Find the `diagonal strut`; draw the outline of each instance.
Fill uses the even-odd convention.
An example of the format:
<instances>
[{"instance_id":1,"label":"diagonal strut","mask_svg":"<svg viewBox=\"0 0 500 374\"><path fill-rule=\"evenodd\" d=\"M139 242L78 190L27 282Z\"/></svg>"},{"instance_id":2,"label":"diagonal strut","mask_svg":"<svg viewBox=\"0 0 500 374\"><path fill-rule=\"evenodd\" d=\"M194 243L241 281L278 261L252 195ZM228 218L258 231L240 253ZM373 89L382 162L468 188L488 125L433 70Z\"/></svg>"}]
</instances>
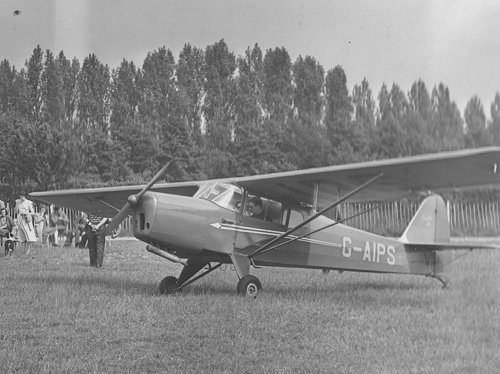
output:
<instances>
[{"instance_id":1,"label":"diagonal strut","mask_svg":"<svg viewBox=\"0 0 500 374\"><path fill-rule=\"evenodd\" d=\"M378 208L380 206L375 204L375 206L338 221L336 221L330 224L317 229L306 233L300 236L292 238L287 241L278 244L266 249L259 253L259 255L275 249L308 236L331 227L345 222L351 219L367 213Z\"/></svg>"},{"instance_id":2,"label":"diagonal strut","mask_svg":"<svg viewBox=\"0 0 500 374\"><path fill-rule=\"evenodd\" d=\"M250 259L262 253L272 246L273 244L289 235L307 224L321 215L325 212L337 206L346 200L371 184L382 177L384 173L380 173L367 181L350 192L335 201L315 214L299 224L273 239L256 250L247 256L250 258Z\"/></svg>"}]
</instances>

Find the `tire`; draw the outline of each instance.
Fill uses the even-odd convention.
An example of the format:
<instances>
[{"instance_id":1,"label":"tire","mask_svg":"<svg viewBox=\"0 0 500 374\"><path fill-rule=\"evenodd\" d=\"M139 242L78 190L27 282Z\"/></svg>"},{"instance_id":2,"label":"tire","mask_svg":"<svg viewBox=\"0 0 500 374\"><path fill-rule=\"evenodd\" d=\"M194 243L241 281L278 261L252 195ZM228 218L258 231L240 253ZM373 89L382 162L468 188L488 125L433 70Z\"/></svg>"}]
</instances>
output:
<instances>
[{"instance_id":1,"label":"tire","mask_svg":"<svg viewBox=\"0 0 500 374\"><path fill-rule=\"evenodd\" d=\"M159 285L159 290L160 294L165 295L171 294L175 292L175 287L177 282L177 278L172 276L169 276L162 279Z\"/></svg>"},{"instance_id":2,"label":"tire","mask_svg":"<svg viewBox=\"0 0 500 374\"><path fill-rule=\"evenodd\" d=\"M239 280L237 287L237 291L240 296L251 297L256 298L258 294L262 289L261 283L257 277L250 275L246 275Z\"/></svg>"}]
</instances>

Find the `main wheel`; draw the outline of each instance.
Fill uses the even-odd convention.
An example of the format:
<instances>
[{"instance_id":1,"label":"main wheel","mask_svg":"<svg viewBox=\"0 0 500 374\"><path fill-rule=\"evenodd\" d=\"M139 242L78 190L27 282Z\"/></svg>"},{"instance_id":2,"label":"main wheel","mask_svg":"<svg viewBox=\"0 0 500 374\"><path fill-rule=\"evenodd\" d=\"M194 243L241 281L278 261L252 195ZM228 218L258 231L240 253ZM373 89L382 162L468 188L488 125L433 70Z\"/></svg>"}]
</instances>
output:
<instances>
[{"instance_id":1,"label":"main wheel","mask_svg":"<svg viewBox=\"0 0 500 374\"><path fill-rule=\"evenodd\" d=\"M159 292L164 295L167 294L171 294L175 291L175 287L177 282L177 278L172 276L169 276L162 279L159 285Z\"/></svg>"},{"instance_id":2,"label":"main wheel","mask_svg":"<svg viewBox=\"0 0 500 374\"><path fill-rule=\"evenodd\" d=\"M240 279L237 285L237 291L239 295L244 296L254 297L255 298L262 289L261 283L257 277L250 275L246 275Z\"/></svg>"}]
</instances>

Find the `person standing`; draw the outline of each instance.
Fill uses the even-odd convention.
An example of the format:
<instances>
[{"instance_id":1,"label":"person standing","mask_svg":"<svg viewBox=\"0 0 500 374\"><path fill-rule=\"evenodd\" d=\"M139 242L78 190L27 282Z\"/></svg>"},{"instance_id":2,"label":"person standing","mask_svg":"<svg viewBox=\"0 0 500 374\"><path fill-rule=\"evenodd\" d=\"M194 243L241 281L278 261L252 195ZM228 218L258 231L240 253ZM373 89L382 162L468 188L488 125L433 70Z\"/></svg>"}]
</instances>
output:
<instances>
[{"instance_id":1,"label":"person standing","mask_svg":"<svg viewBox=\"0 0 500 374\"><path fill-rule=\"evenodd\" d=\"M108 218L104 217L100 214L99 210L95 211L96 212L89 213L85 219L86 225L85 232L88 242L90 265L98 268L102 267L104 253L105 247L105 233L107 224L110 220Z\"/></svg>"},{"instance_id":2,"label":"person standing","mask_svg":"<svg viewBox=\"0 0 500 374\"><path fill-rule=\"evenodd\" d=\"M86 235L85 233L86 223L86 219L87 215L83 212L81 212L76 218L74 223L73 228L75 243L75 247L84 248L86 247L87 241Z\"/></svg>"},{"instance_id":3,"label":"person standing","mask_svg":"<svg viewBox=\"0 0 500 374\"><path fill-rule=\"evenodd\" d=\"M43 237L44 230L47 225L46 208L42 205L39 212L34 216L34 224L36 235L37 233L38 240L42 245L44 244Z\"/></svg>"},{"instance_id":4,"label":"person standing","mask_svg":"<svg viewBox=\"0 0 500 374\"><path fill-rule=\"evenodd\" d=\"M30 243L34 243L37 242L36 234L34 229L32 216L34 215L33 207L33 203L29 200L26 199L24 195L20 195L20 198L16 202L17 222L19 238L19 242L23 243L25 253L29 255L30 249Z\"/></svg>"},{"instance_id":5,"label":"person standing","mask_svg":"<svg viewBox=\"0 0 500 374\"><path fill-rule=\"evenodd\" d=\"M6 209L0 207L0 236L3 237L8 237L11 233L13 229L14 224L11 218L7 213Z\"/></svg>"},{"instance_id":6,"label":"person standing","mask_svg":"<svg viewBox=\"0 0 500 374\"><path fill-rule=\"evenodd\" d=\"M66 241L67 228L69 220L63 210L58 206L54 206L52 213L49 219L49 223L51 230L49 231L53 232L53 245L56 246L64 245L65 239Z\"/></svg>"}]
</instances>

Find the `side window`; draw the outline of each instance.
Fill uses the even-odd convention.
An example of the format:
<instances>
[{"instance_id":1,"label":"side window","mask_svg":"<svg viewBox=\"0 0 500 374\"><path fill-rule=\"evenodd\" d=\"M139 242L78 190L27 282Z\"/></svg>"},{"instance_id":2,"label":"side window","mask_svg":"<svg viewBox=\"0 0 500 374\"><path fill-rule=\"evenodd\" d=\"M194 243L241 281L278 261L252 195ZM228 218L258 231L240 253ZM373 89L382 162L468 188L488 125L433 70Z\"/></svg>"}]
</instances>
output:
<instances>
[{"instance_id":1,"label":"side window","mask_svg":"<svg viewBox=\"0 0 500 374\"><path fill-rule=\"evenodd\" d=\"M282 204L279 202L265 198L255 195L248 195L245 207L244 214L245 215L264 220L276 223L281 223L282 217Z\"/></svg>"},{"instance_id":2,"label":"side window","mask_svg":"<svg viewBox=\"0 0 500 374\"><path fill-rule=\"evenodd\" d=\"M282 204L278 202L272 200L268 200L267 203L267 219L275 223L281 223L282 215Z\"/></svg>"},{"instance_id":3,"label":"side window","mask_svg":"<svg viewBox=\"0 0 500 374\"><path fill-rule=\"evenodd\" d=\"M288 227L294 227L304 221L304 218L302 214L298 211L292 209L291 211L290 209L290 217L288 225Z\"/></svg>"}]
</instances>

